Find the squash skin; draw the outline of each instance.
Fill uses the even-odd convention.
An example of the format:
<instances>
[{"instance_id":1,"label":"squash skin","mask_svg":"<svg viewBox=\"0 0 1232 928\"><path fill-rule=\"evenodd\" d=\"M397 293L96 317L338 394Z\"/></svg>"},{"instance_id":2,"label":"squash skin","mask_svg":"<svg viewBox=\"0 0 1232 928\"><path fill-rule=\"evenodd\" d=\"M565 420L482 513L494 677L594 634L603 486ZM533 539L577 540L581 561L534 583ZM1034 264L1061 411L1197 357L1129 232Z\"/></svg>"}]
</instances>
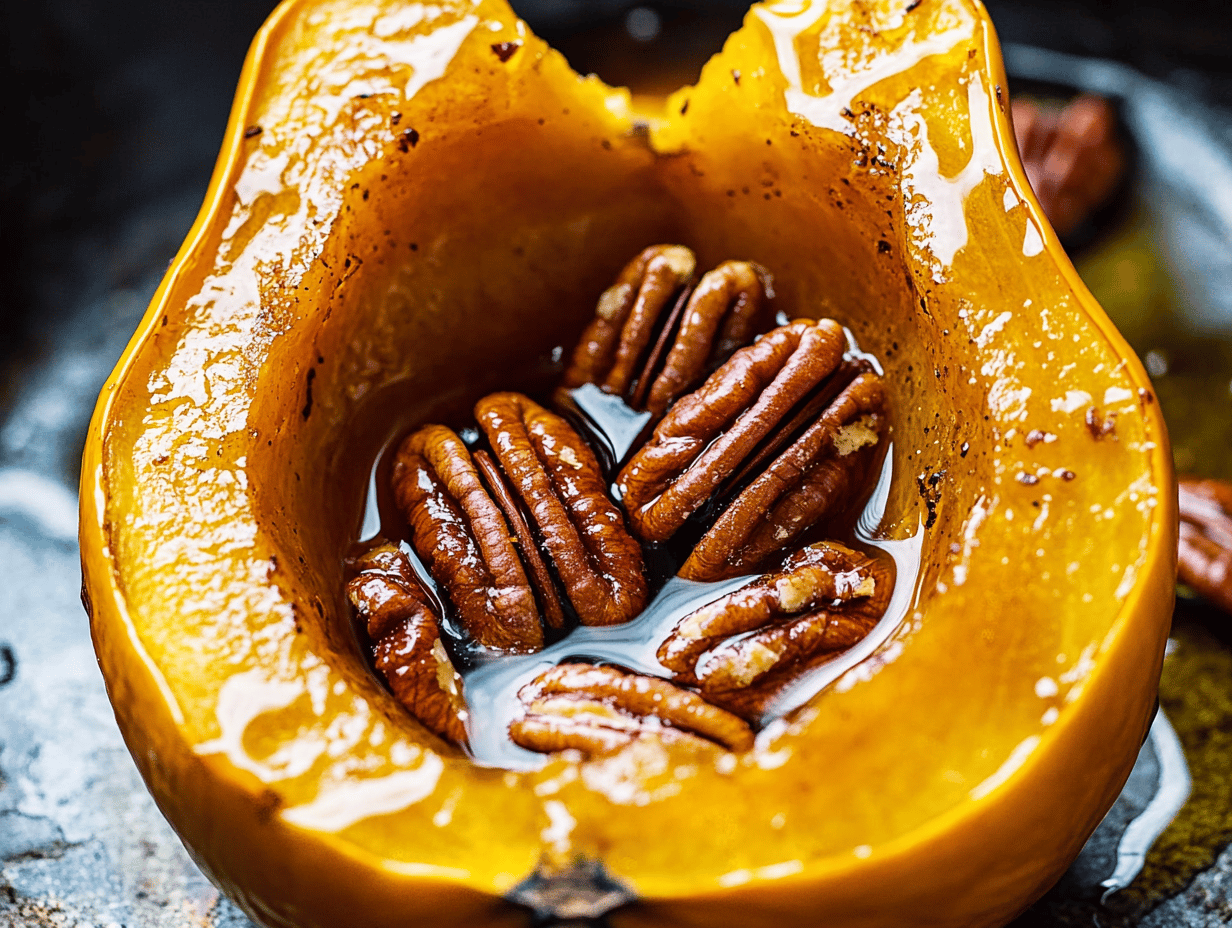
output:
<instances>
[{"instance_id":1,"label":"squash skin","mask_svg":"<svg viewBox=\"0 0 1232 928\"><path fill-rule=\"evenodd\" d=\"M996 43L983 10L965 2L866 5L874 30L836 2L802 38L792 32L813 15L756 10L696 87L676 94L647 146L610 90L576 78L498 3L431 2L417 24L403 3L293 0L277 10L252 47L207 203L98 403L83 462L81 552L95 644L122 732L152 793L205 872L258 921L268 925L526 924L526 915L500 899L542 859L598 858L644 900L612 917L615 925L827 923L837 925L995 925L1007 921L1058 878L1117 795L1149 726L1171 606L1177 516L1167 436L1143 370L1080 282L1031 196L1013 145ZM896 473L883 530L902 539L930 516L921 492L938 491L912 614L891 641L734 768L671 752L581 766L560 759L533 775L477 769L410 720L367 672L348 633L338 555L355 530L365 465L394 427L462 402L459 384L571 340L612 271L641 245L676 237L697 248L704 263L745 256L774 269L781 305L842 320L883 361L894 392ZM879 75L851 111L858 136L889 144L896 171L858 166L861 145L839 131L842 102L821 93ZM1073 393L1104 409L1120 393L1116 439L1092 437ZM802 65L823 41L844 53ZM1027 448L1031 427L1058 437ZM490 46L523 43L505 63ZM947 257L960 219L968 241Z\"/></svg>"}]
</instances>

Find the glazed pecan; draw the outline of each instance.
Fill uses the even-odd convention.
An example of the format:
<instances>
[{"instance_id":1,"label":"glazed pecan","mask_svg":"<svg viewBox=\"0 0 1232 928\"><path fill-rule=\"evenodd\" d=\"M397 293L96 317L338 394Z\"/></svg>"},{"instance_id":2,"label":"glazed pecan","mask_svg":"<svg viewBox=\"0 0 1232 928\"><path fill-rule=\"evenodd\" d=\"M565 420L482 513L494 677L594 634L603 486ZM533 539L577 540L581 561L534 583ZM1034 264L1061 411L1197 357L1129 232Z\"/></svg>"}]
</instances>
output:
<instances>
[{"instance_id":1,"label":"glazed pecan","mask_svg":"<svg viewBox=\"0 0 1232 928\"><path fill-rule=\"evenodd\" d=\"M770 556L796 542L806 530L863 495L869 481L875 454L887 427L884 386L879 376L865 371L852 380L816 420L795 442L779 455L727 507L693 549L679 572L683 578L700 581L718 579L758 569Z\"/></svg>"},{"instance_id":2,"label":"glazed pecan","mask_svg":"<svg viewBox=\"0 0 1232 928\"><path fill-rule=\"evenodd\" d=\"M543 630L533 591L515 547L505 517L481 481L467 447L455 433L443 426L427 426L408 436L399 449L391 477L396 501L412 528L412 545L449 597L466 632L481 645L493 649L523 653L539 650L543 644Z\"/></svg>"},{"instance_id":3,"label":"glazed pecan","mask_svg":"<svg viewBox=\"0 0 1232 928\"><path fill-rule=\"evenodd\" d=\"M606 392L625 396L634 384L639 362L651 345L660 315L671 306L691 280L696 268L696 258L691 250L681 246L658 245L646 248L621 271L614 284L601 294L594 319L583 333L562 381L562 389L568 390L590 382L598 385Z\"/></svg>"},{"instance_id":4,"label":"glazed pecan","mask_svg":"<svg viewBox=\"0 0 1232 928\"><path fill-rule=\"evenodd\" d=\"M845 359L846 337L839 325L830 320L798 320L763 336L758 342L737 352L697 390L678 401L619 475L617 483L634 532L646 542L666 542L705 504L723 504L723 497L739 492L703 537L679 573L687 579L707 581L755 570L771 555L797 539L803 531L862 493L875 448L886 428L884 391L878 376Z\"/></svg>"},{"instance_id":5,"label":"glazed pecan","mask_svg":"<svg viewBox=\"0 0 1232 928\"><path fill-rule=\"evenodd\" d=\"M648 593L640 546L627 532L620 510L610 501L598 463L592 451L566 421L519 393L496 393L478 402L474 414L512 487L528 511L581 623L588 625L614 625L628 621L642 611Z\"/></svg>"},{"instance_id":6,"label":"glazed pecan","mask_svg":"<svg viewBox=\"0 0 1232 928\"><path fill-rule=\"evenodd\" d=\"M519 746L543 753L574 749L589 755L607 754L645 735L715 744L733 751L747 750L753 744L753 734L748 724L733 714L710 704L699 695L660 678L638 674L613 667L574 663L555 666L521 689L517 695L525 707L525 714L510 725L510 736Z\"/></svg>"},{"instance_id":7,"label":"glazed pecan","mask_svg":"<svg viewBox=\"0 0 1232 928\"><path fill-rule=\"evenodd\" d=\"M354 565L360 572L347 584L347 594L372 643L376 667L385 677L396 698L427 727L449 741L460 744L466 741L465 720L467 715L462 690L462 681L445 650L434 609L416 578L407 556L395 546L385 543L364 554Z\"/></svg>"},{"instance_id":8,"label":"glazed pecan","mask_svg":"<svg viewBox=\"0 0 1232 928\"><path fill-rule=\"evenodd\" d=\"M1025 171L1047 217L1059 235L1066 236L1072 232L1112 194L1124 173L1127 161L1124 146L1117 134L1115 112L1107 100L1084 94L1062 108L1056 109L1022 98L1011 101L1015 134Z\"/></svg>"},{"instance_id":9,"label":"glazed pecan","mask_svg":"<svg viewBox=\"0 0 1232 928\"><path fill-rule=\"evenodd\" d=\"M473 453L473 460L495 502L501 509L514 533L514 540L521 554L531 582L539 599L545 621L551 628L560 629L564 623L564 613L556 589L554 580L541 555L534 536L508 486L505 476L488 452L480 450Z\"/></svg>"},{"instance_id":10,"label":"glazed pecan","mask_svg":"<svg viewBox=\"0 0 1232 928\"><path fill-rule=\"evenodd\" d=\"M698 686L704 695L742 716L756 718L780 686L817 658L828 659L862 640L884 613L893 589L892 569L885 560L874 559L834 542L818 542L792 554L780 568L682 618L657 651L657 657L678 682Z\"/></svg>"},{"instance_id":11,"label":"glazed pecan","mask_svg":"<svg viewBox=\"0 0 1232 928\"><path fill-rule=\"evenodd\" d=\"M646 250L625 268L615 284L600 298L596 317L579 344L558 393L558 404L567 405L567 391L587 383L596 383L606 392L622 396L633 410L648 410L658 419L672 403L764 328L769 316L769 291L766 272L749 262L728 261L704 275L691 294L684 290L696 264L691 252L678 246L655 246Z\"/></svg>"},{"instance_id":12,"label":"glazed pecan","mask_svg":"<svg viewBox=\"0 0 1232 928\"><path fill-rule=\"evenodd\" d=\"M616 480L633 529L644 541L659 542L671 537L726 479L816 386L839 367L846 339L836 322L798 320L774 331L734 355L697 390L680 400L656 428L652 436L622 470Z\"/></svg>"},{"instance_id":13,"label":"glazed pecan","mask_svg":"<svg viewBox=\"0 0 1232 928\"><path fill-rule=\"evenodd\" d=\"M1178 484L1180 520L1178 574L1181 581L1226 612L1232 613L1232 485L1220 480L1181 477Z\"/></svg>"},{"instance_id":14,"label":"glazed pecan","mask_svg":"<svg viewBox=\"0 0 1232 928\"><path fill-rule=\"evenodd\" d=\"M675 400L702 381L706 374L725 361L739 348L749 343L764 328L769 306L765 274L752 263L740 261L727 261L704 275L690 296L673 337L674 320L669 320L641 375L631 404L633 408L649 410L656 418L661 417ZM660 357L669 340L671 345L664 358Z\"/></svg>"}]
</instances>

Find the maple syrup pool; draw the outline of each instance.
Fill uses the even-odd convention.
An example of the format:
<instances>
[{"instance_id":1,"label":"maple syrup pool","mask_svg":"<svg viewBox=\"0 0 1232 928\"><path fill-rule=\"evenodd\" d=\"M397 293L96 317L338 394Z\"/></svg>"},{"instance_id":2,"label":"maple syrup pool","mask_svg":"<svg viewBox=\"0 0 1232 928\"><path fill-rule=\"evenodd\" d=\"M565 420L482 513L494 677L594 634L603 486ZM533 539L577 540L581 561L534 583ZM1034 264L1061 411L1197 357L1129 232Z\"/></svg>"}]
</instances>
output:
<instances>
[{"instance_id":1,"label":"maple syrup pool","mask_svg":"<svg viewBox=\"0 0 1232 928\"><path fill-rule=\"evenodd\" d=\"M544 766L551 756L524 749L509 739L509 725L525 710L517 691L549 668L568 661L611 665L670 680L673 674L657 661L656 650L682 617L757 578L756 573L714 582L693 582L674 574L715 513L705 506L673 539L662 545L642 544L652 600L634 620L614 626L579 625L565 596L560 598L568 616L560 631L545 626L545 648L532 654L497 654L469 640L450 605L409 542L409 526L394 502L390 478L395 453L404 438L427 420L391 436L370 469L362 527L354 552L367 551L378 538L398 543L436 607L443 644L463 680L469 755L479 766L530 771ZM775 721L797 709L850 672L852 680L877 652L886 657L893 634L903 626L915 598L923 536L922 526L906 539L886 539L879 534L893 478L893 446L888 442L880 457L878 477L854 521L827 527L826 537L891 561L895 587L885 613L864 639L832 660L804 671L772 701L754 729L772 736ZM590 384L569 391L571 409L561 410L595 452L614 500L621 499L613 480L626 459L648 436L650 413L631 410L622 400ZM514 386L546 404L562 370L563 348L558 348L510 379ZM467 413L435 419L454 429L472 451L484 446L483 436ZM880 375L881 365L875 357L860 350L849 331L846 361L866 363ZM358 622L351 622L359 647L374 674L384 682L372 664L371 649Z\"/></svg>"}]
</instances>

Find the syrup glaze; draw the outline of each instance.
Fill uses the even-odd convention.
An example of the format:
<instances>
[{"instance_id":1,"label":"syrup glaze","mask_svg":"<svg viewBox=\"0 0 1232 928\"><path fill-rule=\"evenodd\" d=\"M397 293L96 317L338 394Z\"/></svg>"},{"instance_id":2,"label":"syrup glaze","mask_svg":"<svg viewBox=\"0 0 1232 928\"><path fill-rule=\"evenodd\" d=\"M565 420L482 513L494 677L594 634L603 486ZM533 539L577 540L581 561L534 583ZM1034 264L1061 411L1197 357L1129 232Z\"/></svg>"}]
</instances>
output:
<instances>
[{"instance_id":1,"label":"syrup glaze","mask_svg":"<svg viewBox=\"0 0 1232 928\"><path fill-rule=\"evenodd\" d=\"M389 479L394 454L404 435L390 440L371 470L358 549L366 548L378 537L398 542L437 608L444 645L464 681L470 756L480 766L529 771L542 767L549 757L514 745L508 734L509 724L523 711L516 692L551 666L572 661L613 664L634 671L670 679L671 673L655 658L659 645L683 616L748 583L757 573L710 583L698 583L675 576L694 544L741 485L739 476L667 543L642 545L652 600L639 616L621 626L581 626L565 595L560 597L566 616L561 630L545 626L545 649L530 655L497 654L480 647L465 635L450 605L409 542L407 523L393 502ZM903 541L877 537L892 479L892 448L882 449L878 482L847 511L814 527L800 544L828 537L894 562L895 590L884 616L862 642L831 660L807 670L779 694L755 727L760 729L797 708L876 651L902 623L910 606L919 569L921 532ZM589 383L567 392L561 411L595 451L613 499L620 500L614 478L627 458L646 440L652 428L651 413L634 411L622 400ZM877 358L860 350L849 332L843 370L882 370ZM450 423L473 453L486 449L483 434L470 421ZM554 360L563 356L559 348L551 353Z\"/></svg>"}]
</instances>

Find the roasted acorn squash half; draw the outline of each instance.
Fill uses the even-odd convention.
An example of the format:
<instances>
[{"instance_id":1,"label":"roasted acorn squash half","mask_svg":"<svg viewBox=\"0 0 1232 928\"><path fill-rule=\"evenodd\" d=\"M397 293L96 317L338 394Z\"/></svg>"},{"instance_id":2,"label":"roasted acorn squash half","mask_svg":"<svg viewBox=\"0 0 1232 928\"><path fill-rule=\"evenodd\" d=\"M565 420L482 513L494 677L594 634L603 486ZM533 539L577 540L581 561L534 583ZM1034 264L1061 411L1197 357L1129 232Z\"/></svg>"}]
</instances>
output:
<instances>
[{"instance_id":1,"label":"roasted acorn squash half","mask_svg":"<svg viewBox=\"0 0 1232 928\"><path fill-rule=\"evenodd\" d=\"M1012 140L1004 73L988 16L974 0L782 2L756 7L699 79L648 119L631 111L629 94L576 75L498 0L287 0L261 31L247 59L220 159L202 212L102 395L89 434L82 475L81 556L96 648L123 735L155 799L206 873L261 924L298 926L527 924L528 911L505 900L532 872L605 873L631 902L611 916L613 925L996 925L1007 921L1059 877L1119 792L1151 719L1172 598L1176 515L1168 441L1144 371L1076 275L1028 189ZM701 764L667 747L583 763L559 757L535 773L481 768L419 726L369 672L349 626L341 555L356 537L369 465L391 434L471 399L578 335L597 295L629 255L657 240L688 243L706 266L737 256L772 268L780 309L841 320L884 365L894 415L891 481L878 534L919 558L901 617L876 649L793 715L763 731L754 751Z\"/></svg>"}]
</instances>

